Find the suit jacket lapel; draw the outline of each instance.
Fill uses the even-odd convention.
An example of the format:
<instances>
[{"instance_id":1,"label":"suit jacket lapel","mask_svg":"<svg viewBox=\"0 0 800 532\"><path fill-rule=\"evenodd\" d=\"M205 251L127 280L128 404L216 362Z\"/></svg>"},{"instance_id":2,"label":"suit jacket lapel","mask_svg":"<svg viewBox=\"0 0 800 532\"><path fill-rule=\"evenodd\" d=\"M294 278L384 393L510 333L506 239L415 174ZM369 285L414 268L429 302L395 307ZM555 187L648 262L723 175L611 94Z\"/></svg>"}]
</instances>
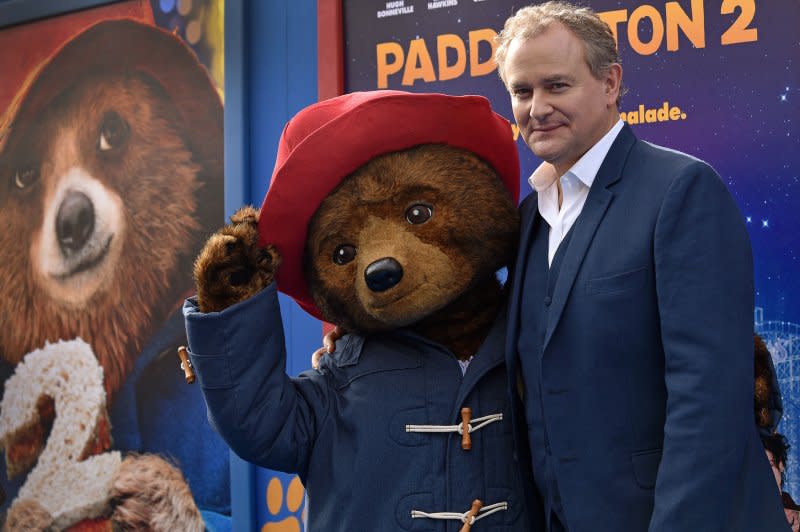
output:
<instances>
[{"instance_id":1,"label":"suit jacket lapel","mask_svg":"<svg viewBox=\"0 0 800 532\"><path fill-rule=\"evenodd\" d=\"M543 347L546 348L562 314L576 277L592 239L614 195L607 187L619 180L630 150L636 140L629 126L625 125L615 140L598 171L583 208L572 229L572 235L563 259L560 272L554 290Z\"/></svg>"}]
</instances>

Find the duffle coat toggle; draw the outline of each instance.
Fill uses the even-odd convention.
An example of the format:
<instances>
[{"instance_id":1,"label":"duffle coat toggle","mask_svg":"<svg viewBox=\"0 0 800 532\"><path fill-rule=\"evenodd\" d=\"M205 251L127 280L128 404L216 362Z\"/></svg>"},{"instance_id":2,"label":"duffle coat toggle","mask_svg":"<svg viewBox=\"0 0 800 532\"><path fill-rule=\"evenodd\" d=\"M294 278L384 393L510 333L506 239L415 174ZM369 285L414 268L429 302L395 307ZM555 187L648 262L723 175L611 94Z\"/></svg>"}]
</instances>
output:
<instances>
[{"instance_id":1,"label":"duffle coat toggle","mask_svg":"<svg viewBox=\"0 0 800 532\"><path fill-rule=\"evenodd\" d=\"M507 510L508 506L507 502L502 502L484 506L480 500L477 499L473 501L471 508L465 513L449 512L434 512L430 513L412 509L411 514L412 519L420 518L424 518L448 520L461 520L464 524L459 532L469 532L474 523L483 518L494 513Z\"/></svg>"},{"instance_id":2,"label":"duffle coat toggle","mask_svg":"<svg viewBox=\"0 0 800 532\"><path fill-rule=\"evenodd\" d=\"M454 425L406 425L405 432L438 433L445 433L456 432L462 436L462 449L467 450L471 450L471 444L470 433L478 430L492 423L503 419L502 413L488 415L480 418L471 419L471 409L465 406L461 411L462 423Z\"/></svg>"}]
</instances>

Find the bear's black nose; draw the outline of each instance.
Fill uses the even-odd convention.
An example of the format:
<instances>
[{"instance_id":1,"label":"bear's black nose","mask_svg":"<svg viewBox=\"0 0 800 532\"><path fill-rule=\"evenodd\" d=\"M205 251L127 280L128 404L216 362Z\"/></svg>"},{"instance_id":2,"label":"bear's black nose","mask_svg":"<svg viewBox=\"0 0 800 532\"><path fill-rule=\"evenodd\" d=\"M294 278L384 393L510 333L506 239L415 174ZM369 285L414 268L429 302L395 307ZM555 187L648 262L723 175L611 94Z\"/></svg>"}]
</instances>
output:
<instances>
[{"instance_id":1,"label":"bear's black nose","mask_svg":"<svg viewBox=\"0 0 800 532\"><path fill-rule=\"evenodd\" d=\"M365 271L365 277L366 283L370 290L377 292L381 292L389 289L398 284L402 278L403 274L402 266L394 259L389 257L380 259L370 264Z\"/></svg>"},{"instance_id":2,"label":"bear's black nose","mask_svg":"<svg viewBox=\"0 0 800 532\"><path fill-rule=\"evenodd\" d=\"M70 191L59 207L56 220L56 234L63 254L67 254L75 252L84 246L93 232L95 215L92 202L84 193L77 191Z\"/></svg>"}]
</instances>

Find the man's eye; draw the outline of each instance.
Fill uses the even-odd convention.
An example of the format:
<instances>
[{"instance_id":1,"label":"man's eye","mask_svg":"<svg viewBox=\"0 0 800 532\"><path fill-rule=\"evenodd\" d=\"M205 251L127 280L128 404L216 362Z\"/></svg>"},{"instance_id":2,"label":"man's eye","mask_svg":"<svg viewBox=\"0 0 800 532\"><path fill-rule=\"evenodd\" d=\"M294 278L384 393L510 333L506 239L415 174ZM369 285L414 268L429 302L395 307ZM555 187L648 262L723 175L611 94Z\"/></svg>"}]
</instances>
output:
<instances>
[{"instance_id":1,"label":"man's eye","mask_svg":"<svg viewBox=\"0 0 800 532\"><path fill-rule=\"evenodd\" d=\"M356 248L351 245L339 245L334 251L332 259L333 259L333 262L339 265L344 265L350 262L355 259L356 253Z\"/></svg>"},{"instance_id":2,"label":"man's eye","mask_svg":"<svg viewBox=\"0 0 800 532\"><path fill-rule=\"evenodd\" d=\"M432 216L433 212L430 206L423 204L416 204L409 207L405 212L406 220L411 224L418 225L427 222Z\"/></svg>"}]
</instances>

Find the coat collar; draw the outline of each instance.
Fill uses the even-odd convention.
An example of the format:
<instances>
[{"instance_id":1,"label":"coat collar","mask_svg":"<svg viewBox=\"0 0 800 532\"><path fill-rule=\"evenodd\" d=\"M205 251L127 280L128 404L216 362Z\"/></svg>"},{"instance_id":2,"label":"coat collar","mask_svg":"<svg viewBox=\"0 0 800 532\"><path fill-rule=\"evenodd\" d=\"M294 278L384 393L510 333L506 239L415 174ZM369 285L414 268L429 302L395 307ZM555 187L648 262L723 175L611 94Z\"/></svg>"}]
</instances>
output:
<instances>
[{"instance_id":1,"label":"coat collar","mask_svg":"<svg viewBox=\"0 0 800 532\"><path fill-rule=\"evenodd\" d=\"M346 371L347 375L346 383L358 376L379 371L395 369L405 369L422 366L424 356L437 356L436 352L452 357L449 351L443 346L407 329L399 329L381 334L382 342L393 351L392 356L373 359L368 356L363 356L365 344L369 342L369 338L355 334L347 334L336 342L336 350L332 355L320 358L320 368L337 371ZM454 406L453 419L466 398L485 375L504 362L503 342L506 332L506 324L507 308L503 306L484 340L473 358L459 387L459 391ZM454 369L456 363L453 359Z\"/></svg>"},{"instance_id":2,"label":"coat collar","mask_svg":"<svg viewBox=\"0 0 800 532\"><path fill-rule=\"evenodd\" d=\"M451 419L456 418L461 407L469 394L486 374L504 362L504 353L503 348L507 325L507 308L502 306L486 338L481 345L472 360L463 378L454 406L454 410L451 414Z\"/></svg>"}]
</instances>

